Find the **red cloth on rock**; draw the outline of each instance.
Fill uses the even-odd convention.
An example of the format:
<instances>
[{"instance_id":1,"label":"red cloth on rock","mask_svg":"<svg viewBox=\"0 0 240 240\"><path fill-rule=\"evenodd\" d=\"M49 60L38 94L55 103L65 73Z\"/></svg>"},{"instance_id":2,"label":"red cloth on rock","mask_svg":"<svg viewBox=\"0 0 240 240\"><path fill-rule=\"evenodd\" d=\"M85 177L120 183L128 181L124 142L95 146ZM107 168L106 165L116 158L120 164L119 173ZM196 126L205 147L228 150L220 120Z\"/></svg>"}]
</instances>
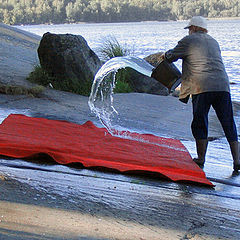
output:
<instances>
[{"instance_id":1,"label":"red cloth on rock","mask_svg":"<svg viewBox=\"0 0 240 240\"><path fill-rule=\"evenodd\" d=\"M190 181L213 186L211 182L207 180L205 174L193 161L188 151L179 140L159 137L153 135L147 134L129 133L131 137L136 138L141 140L134 140L115 137L108 133L106 129L96 127L93 123L89 121L82 125L64 121L54 120L50 120L43 118L36 118L15 114L10 114L0 125L0 154L11 157L20 158L30 157L40 153L44 153L50 156L57 162L61 164L66 164L80 162L86 167L104 167L112 169L116 169L122 172L131 171L142 171L159 173L174 181Z\"/></svg>"}]
</instances>

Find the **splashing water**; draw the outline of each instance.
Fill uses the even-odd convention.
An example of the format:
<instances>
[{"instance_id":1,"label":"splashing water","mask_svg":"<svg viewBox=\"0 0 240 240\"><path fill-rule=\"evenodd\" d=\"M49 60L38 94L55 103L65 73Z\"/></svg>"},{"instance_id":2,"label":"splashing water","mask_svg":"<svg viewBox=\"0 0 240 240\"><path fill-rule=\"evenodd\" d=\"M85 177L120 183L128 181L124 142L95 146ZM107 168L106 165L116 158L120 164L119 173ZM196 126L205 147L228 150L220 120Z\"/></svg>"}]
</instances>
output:
<instances>
[{"instance_id":1,"label":"splashing water","mask_svg":"<svg viewBox=\"0 0 240 240\"><path fill-rule=\"evenodd\" d=\"M137 141L173 149L180 151L188 151L185 149L177 148L158 141L159 140L153 140L149 141L144 135L140 135L136 133L131 132L127 129L122 127L118 112L114 107L113 102L114 89L116 85L116 81L115 76L118 70L124 68L129 67L147 76L151 77L154 67L144 60L136 57L126 56L128 57L117 57L113 58L108 61L100 68L95 77L93 83L91 92L88 103L91 111L96 114L99 119L103 125L108 131L111 135L122 138Z\"/></svg>"},{"instance_id":2,"label":"splashing water","mask_svg":"<svg viewBox=\"0 0 240 240\"><path fill-rule=\"evenodd\" d=\"M113 58L108 61L100 68L95 77L93 83L91 92L88 103L91 111L98 117L103 125L108 131L111 135L120 135L125 138L129 138L129 132L118 131L119 127L121 128L121 125L118 113L113 104L113 99L114 89L116 85L116 81L115 76L118 70L124 68L129 67L145 75L150 77L152 73L154 67L144 60L137 57L128 56L124 57L117 57Z\"/></svg>"}]
</instances>

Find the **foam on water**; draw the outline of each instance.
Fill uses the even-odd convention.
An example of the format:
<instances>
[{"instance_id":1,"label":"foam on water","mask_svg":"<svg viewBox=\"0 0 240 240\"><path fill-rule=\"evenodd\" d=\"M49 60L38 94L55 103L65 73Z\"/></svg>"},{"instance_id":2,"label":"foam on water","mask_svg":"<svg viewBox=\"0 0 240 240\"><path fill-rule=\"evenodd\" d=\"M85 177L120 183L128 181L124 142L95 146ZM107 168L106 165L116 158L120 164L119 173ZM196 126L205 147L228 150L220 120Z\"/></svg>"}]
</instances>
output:
<instances>
[{"instance_id":1,"label":"foam on water","mask_svg":"<svg viewBox=\"0 0 240 240\"><path fill-rule=\"evenodd\" d=\"M100 68L95 77L93 83L91 92L88 103L91 111L96 114L99 119L103 125L108 130L110 134L115 135L119 135L121 131L126 129L121 128L121 121L117 111L114 107L113 103L114 103L113 99L114 89L116 85L116 80L115 76L118 70L123 68L130 67L143 74L150 77L152 73L154 67L144 60L137 57L128 56L124 57L117 57L113 58L108 61ZM124 137L126 138L126 132Z\"/></svg>"}]
</instances>

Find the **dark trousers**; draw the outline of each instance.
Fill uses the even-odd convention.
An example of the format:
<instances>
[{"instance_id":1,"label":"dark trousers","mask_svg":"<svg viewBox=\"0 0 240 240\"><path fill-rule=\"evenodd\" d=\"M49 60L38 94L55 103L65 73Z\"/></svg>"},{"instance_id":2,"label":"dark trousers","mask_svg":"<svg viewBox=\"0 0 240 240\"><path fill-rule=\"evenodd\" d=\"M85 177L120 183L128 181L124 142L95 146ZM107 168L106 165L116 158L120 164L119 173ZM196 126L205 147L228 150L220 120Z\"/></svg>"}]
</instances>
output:
<instances>
[{"instance_id":1,"label":"dark trousers","mask_svg":"<svg viewBox=\"0 0 240 240\"><path fill-rule=\"evenodd\" d=\"M226 92L204 92L206 93L197 94L192 96L193 114L193 120L191 125L192 133L195 139L199 140L200 139L207 139L208 135L208 114L211 106L213 107L220 122L224 131L226 137L229 142L237 141L238 139L236 127L233 116L232 104L231 99L230 93Z\"/></svg>"}]
</instances>

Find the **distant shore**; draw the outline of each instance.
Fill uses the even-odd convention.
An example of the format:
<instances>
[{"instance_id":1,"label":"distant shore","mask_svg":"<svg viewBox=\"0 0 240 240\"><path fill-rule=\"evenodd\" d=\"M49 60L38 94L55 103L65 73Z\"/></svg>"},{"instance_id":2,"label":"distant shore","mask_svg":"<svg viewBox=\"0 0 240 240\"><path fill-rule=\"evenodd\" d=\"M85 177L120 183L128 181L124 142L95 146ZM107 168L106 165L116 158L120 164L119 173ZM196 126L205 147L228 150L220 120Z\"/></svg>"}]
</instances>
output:
<instances>
[{"instance_id":1,"label":"distant shore","mask_svg":"<svg viewBox=\"0 0 240 240\"><path fill-rule=\"evenodd\" d=\"M209 20L220 20L218 21L225 20L240 20L240 17L228 17L216 18L212 17L214 18L206 18Z\"/></svg>"},{"instance_id":2,"label":"distant shore","mask_svg":"<svg viewBox=\"0 0 240 240\"><path fill-rule=\"evenodd\" d=\"M147 21L149 20L143 21L128 21L110 22L91 22L93 21L87 22L77 22L65 23L67 22L59 23L50 23L32 24L28 24L10 25L13 26L20 26L37 25L63 25L85 24L107 24L122 23L126 23L143 22L179 22L183 21L184 22L189 20L187 19L179 19L175 20L155 20ZM240 17L219 17L221 18L213 17L205 17L209 20L215 20L219 21L228 20L240 20Z\"/></svg>"}]
</instances>

